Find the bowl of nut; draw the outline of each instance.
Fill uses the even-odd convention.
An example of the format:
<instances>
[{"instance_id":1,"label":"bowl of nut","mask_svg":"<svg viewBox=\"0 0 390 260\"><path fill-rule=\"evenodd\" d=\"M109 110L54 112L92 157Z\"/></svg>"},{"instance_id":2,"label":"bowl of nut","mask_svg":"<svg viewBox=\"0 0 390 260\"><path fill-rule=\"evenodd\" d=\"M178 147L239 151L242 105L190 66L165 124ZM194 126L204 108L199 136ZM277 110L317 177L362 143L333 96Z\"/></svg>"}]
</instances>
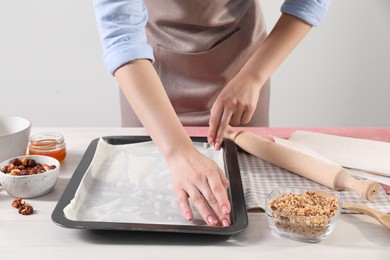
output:
<instances>
[{"instance_id":1,"label":"bowl of nut","mask_svg":"<svg viewBox=\"0 0 390 260\"><path fill-rule=\"evenodd\" d=\"M303 188L287 187L281 187L272 191L266 198L265 211L269 225L273 231L283 237L296 240L315 243L325 239L330 235L334 228L342 208L342 202L340 197L336 194L331 193L318 190L311 190Z\"/></svg>"},{"instance_id":2,"label":"bowl of nut","mask_svg":"<svg viewBox=\"0 0 390 260\"><path fill-rule=\"evenodd\" d=\"M0 181L5 191L11 196L17 198L32 198L44 195L50 192L54 187L58 178L60 167L59 161L51 157L39 155L25 155L6 160L0 164Z\"/></svg>"}]
</instances>

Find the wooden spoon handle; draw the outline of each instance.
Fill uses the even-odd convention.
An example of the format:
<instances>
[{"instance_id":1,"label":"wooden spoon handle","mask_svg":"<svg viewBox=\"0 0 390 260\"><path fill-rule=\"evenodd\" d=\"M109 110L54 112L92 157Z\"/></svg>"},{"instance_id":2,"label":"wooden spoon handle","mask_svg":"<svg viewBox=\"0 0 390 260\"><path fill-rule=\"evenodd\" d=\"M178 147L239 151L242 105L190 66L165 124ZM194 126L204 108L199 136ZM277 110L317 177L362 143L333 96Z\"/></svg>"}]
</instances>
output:
<instances>
[{"instance_id":1,"label":"wooden spoon handle","mask_svg":"<svg viewBox=\"0 0 390 260\"><path fill-rule=\"evenodd\" d=\"M341 206L345 209L356 211L370 216L375 218L377 219L381 216L386 214L384 213L371 208L358 204L347 202L343 202L343 206Z\"/></svg>"},{"instance_id":2,"label":"wooden spoon handle","mask_svg":"<svg viewBox=\"0 0 390 260\"><path fill-rule=\"evenodd\" d=\"M371 208L361 205L353 203L347 202L343 202L343 206L341 206L345 209L352 210L365 214L374 218L379 222L385 227L388 229L390 229L390 214L387 214Z\"/></svg>"}]
</instances>

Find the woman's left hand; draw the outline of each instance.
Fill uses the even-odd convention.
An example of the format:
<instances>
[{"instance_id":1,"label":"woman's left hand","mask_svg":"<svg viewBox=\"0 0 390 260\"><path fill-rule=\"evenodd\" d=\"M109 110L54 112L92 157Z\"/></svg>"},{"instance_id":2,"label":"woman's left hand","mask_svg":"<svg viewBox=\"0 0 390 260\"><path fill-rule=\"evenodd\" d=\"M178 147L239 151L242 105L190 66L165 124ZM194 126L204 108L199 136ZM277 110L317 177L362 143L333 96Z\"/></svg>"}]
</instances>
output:
<instances>
[{"instance_id":1,"label":"woman's left hand","mask_svg":"<svg viewBox=\"0 0 390 260\"><path fill-rule=\"evenodd\" d=\"M211 109L211 114L209 124L209 143L214 145L216 149L220 148L226 128L228 124L235 126L248 123L252 117L256 107L259 96L260 90L265 82L280 65L288 55L299 43L310 30L312 26L299 18L288 14L283 13L273 29L259 47L252 55L237 75L226 85L217 98Z\"/></svg>"},{"instance_id":2,"label":"woman's left hand","mask_svg":"<svg viewBox=\"0 0 390 260\"><path fill-rule=\"evenodd\" d=\"M255 111L257 104L261 87L264 84L260 81L250 77L248 75L244 76L239 73L228 83L218 96L211 109L211 113L209 123L209 127L208 142L218 150L221 146L224 134L228 125L236 126L249 123Z\"/></svg>"}]
</instances>

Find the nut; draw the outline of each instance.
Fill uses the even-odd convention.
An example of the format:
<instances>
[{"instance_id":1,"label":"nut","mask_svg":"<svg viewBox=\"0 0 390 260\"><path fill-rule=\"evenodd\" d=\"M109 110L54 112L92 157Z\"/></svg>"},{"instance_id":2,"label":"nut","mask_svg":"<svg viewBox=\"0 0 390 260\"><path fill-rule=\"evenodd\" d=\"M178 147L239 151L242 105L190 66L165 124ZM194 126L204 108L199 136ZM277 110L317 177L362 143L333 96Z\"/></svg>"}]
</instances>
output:
<instances>
[{"instance_id":1,"label":"nut","mask_svg":"<svg viewBox=\"0 0 390 260\"><path fill-rule=\"evenodd\" d=\"M14 201L12 201L11 205L16 208L18 209L23 206L25 205L25 201L20 198L15 199Z\"/></svg>"},{"instance_id":2,"label":"nut","mask_svg":"<svg viewBox=\"0 0 390 260\"><path fill-rule=\"evenodd\" d=\"M19 214L24 215L29 215L33 213L34 211L33 207L29 205L26 205L19 208Z\"/></svg>"},{"instance_id":3,"label":"nut","mask_svg":"<svg viewBox=\"0 0 390 260\"><path fill-rule=\"evenodd\" d=\"M28 158L26 157L24 157L21 162L22 162L23 167L24 166L27 166Z\"/></svg>"},{"instance_id":4,"label":"nut","mask_svg":"<svg viewBox=\"0 0 390 260\"><path fill-rule=\"evenodd\" d=\"M17 169L12 169L9 174L12 175L20 175L21 170L20 172L20 170L16 168Z\"/></svg>"},{"instance_id":5,"label":"nut","mask_svg":"<svg viewBox=\"0 0 390 260\"><path fill-rule=\"evenodd\" d=\"M9 164L0 169L0 171L6 174L14 175L15 176L30 175L42 173L47 172L56 168L56 166L54 165L42 164L37 164L35 160L25 157L21 160L18 158L12 159Z\"/></svg>"},{"instance_id":6,"label":"nut","mask_svg":"<svg viewBox=\"0 0 390 260\"><path fill-rule=\"evenodd\" d=\"M18 198L13 201L12 201L11 205L17 209L18 209L19 214L24 215L29 215L33 213L34 211L33 207L32 206L27 204L22 198Z\"/></svg>"},{"instance_id":7,"label":"nut","mask_svg":"<svg viewBox=\"0 0 390 260\"><path fill-rule=\"evenodd\" d=\"M308 237L316 237L323 234L325 232L331 218L336 215L339 209L337 200L336 198L320 194L313 191L309 191L302 194L282 194L278 197L273 199L269 202L269 207L273 210L272 214L275 219L275 225L280 229L286 232L290 232L302 235Z\"/></svg>"},{"instance_id":8,"label":"nut","mask_svg":"<svg viewBox=\"0 0 390 260\"><path fill-rule=\"evenodd\" d=\"M329 218L335 215L338 209L337 199L335 198L319 194L313 191L309 191L303 194L283 194L277 198L272 199L269 203L272 210L277 212L284 213L292 215L301 216L324 216Z\"/></svg>"},{"instance_id":9,"label":"nut","mask_svg":"<svg viewBox=\"0 0 390 260\"><path fill-rule=\"evenodd\" d=\"M11 162L14 166L18 166L22 165L22 161L20 159L16 158L11 161Z\"/></svg>"}]
</instances>

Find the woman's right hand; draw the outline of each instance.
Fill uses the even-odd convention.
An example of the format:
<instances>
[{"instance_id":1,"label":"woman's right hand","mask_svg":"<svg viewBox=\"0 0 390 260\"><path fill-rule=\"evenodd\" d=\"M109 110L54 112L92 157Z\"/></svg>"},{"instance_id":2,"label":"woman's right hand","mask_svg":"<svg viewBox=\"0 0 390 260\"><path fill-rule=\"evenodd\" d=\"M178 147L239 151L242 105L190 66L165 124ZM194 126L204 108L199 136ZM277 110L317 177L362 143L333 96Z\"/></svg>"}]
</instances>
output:
<instances>
[{"instance_id":1,"label":"woman's right hand","mask_svg":"<svg viewBox=\"0 0 390 260\"><path fill-rule=\"evenodd\" d=\"M187 220L192 220L194 215L189 203L189 199L191 199L193 206L197 209L204 220L210 225L215 226L219 223L223 226L228 226L230 223L230 203L228 199L226 190L228 186L228 181L221 170L214 161L200 153L194 146L190 138L181 124L171 104L159 78L151 63L145 60L138 60L129 63L118 69L115 74L121 88L128 101L166 160L171 171L174 188L179 199L180 207L184 215Z\"/></svg>"},{"instance_id":2,"label":"woman's right hand","mask_svg":"<svg viewBox=\"0 0 390 260\"><path fill-rule=\"evenodd\" d=\"M191 200L193 205L198 211L206 223L210 226L214 226L219 225L225 227L230 226L230 214L231 208L227 194L227 190L229 183L225 175L215 162L202 154L195 149L188 151L180 151L175 154L167 161L172 174L173 186L178 198L179 203L183 216L189 221L194 219L193 209L191 209L189 200Z\"/></svg>"}]
</instances>

